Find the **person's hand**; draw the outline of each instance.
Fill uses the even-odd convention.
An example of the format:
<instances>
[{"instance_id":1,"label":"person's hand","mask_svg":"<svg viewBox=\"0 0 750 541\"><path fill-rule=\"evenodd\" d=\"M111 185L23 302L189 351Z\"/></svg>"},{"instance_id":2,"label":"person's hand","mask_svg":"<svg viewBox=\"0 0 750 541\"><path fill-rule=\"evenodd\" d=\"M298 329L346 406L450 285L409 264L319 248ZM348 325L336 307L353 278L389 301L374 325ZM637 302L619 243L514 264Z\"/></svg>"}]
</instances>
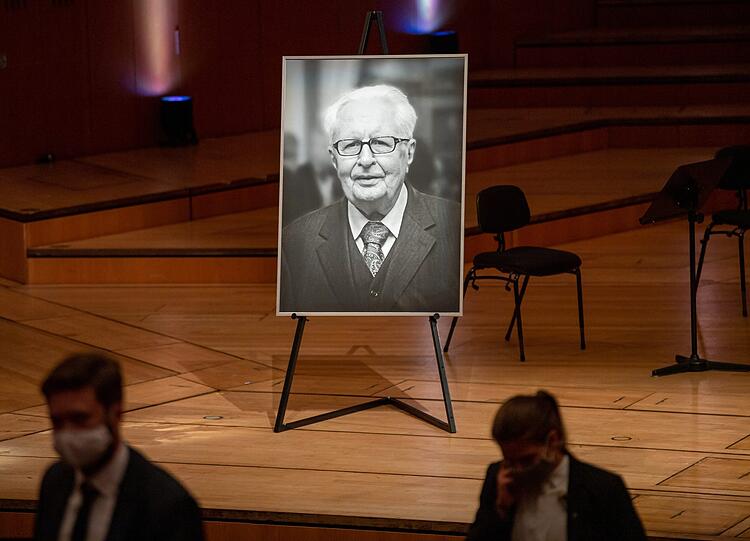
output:
<instances>
[{"instance_id":1,"label":"person's hand","mask_svg":"<svg viewBox=\"0 0 750 541\"><path fill-rule=\"evenodd\" d=\"M515 502L515 498L511 491L511 487L513 479L511 470L502 463L501 463L497 478L497 491L496 508L498 513L502 518L506 518Z\"/></svg>"}]
</instances>

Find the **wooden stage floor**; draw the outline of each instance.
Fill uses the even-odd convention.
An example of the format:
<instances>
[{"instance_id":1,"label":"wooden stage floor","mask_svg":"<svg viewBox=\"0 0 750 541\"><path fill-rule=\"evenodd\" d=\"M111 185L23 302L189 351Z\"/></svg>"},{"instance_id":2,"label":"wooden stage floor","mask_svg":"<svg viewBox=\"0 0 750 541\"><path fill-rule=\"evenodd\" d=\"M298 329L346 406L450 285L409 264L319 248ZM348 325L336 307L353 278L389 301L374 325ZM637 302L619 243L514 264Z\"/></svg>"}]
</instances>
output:
<instances>
[{"instance_id":1,"label":"wooden stage floor","mask_svg":"<svg viewBox=\"0 0 750 541\"><path fill-rule=\"evenodd\" d=\"M670 364L675 353L690 353L686 223L678 222L565 245L582 256L588 350L578 350L575 286L569 276L531 281L524 310L528 362L519 363L515 340L506 344L501 338L512 309L512 295L493 285L470 292L446 363L459 431L453 436L392 408L379 408L281 434L271 432L294 328L292 320L274 317L274 285L194 286L23 286L0 281L0 479L0 510L9 510L26 535L41 473L54 457L45 409L37 388L46 371L67 352L96 348L115 354L123 364L127 382L125 434L129 441L181 479L204 507L212 539L229 539L216 532L229 519L268 528L268 524L340 526L410 532L404 539L431 532L424 539L447 539L460 534L473 517L486 465L500 456L489 435L489 423L499 404L510 395L545 388L559 396L569 431L570 449L577 457L619 472L624 478L652 538L692 539L746 539L750 531L750 373L707 372L651 378L651 369ZM313 318L308 326L288 414L288 421L382 395L405 396L440 416L439 388L427 321L410 318ZM699 293L700 349L710 359L750 363L750 319L741 318L735 241L712 239ZM444 339L450 321L439 321Z\"/></svg>"}]
</instances>

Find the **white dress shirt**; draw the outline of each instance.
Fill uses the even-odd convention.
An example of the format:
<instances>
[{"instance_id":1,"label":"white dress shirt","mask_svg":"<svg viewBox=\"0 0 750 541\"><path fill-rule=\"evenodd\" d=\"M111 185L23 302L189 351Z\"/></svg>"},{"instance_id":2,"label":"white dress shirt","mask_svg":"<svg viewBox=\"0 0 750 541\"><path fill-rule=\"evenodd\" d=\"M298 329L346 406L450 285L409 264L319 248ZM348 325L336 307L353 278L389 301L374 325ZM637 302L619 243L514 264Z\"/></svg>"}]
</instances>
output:
<instances>
[{"instance_id":1,"label":"white dress shirt","mask_svg":"<svg viewBox=\"0 0 750 541\"><path fill-rule=\"evenodd\" d=\"M399 235L402 222L408 198L408 190L404 184L402 184L401 190L395 203L387 215L380 220L389 230L389 234L381 248L385 259ZM364 253L364 241L361 236L362 229L370 220L349 201L347 206L348 208L348 220L352 236L355 241L360 253Z\"/></svg>"},{"instance_id":2,"label":"white dress shirt","mask_svg":"<svg viewBox=\"0 0 750 541\"><path fill-rule=\"evenodd\" d=\"M108 533L121 482L124 476L129 459L129 448L121 441L110 462L87 481L96 488L98 494L91 507L86 538L87 541L104 541ZM69 498L60 528L58 541L70 541L77 516L83 500L81 486L84 480L84 475L76 469L74 489Z\"/></svg>"},{"instance_id":3,"label":"white dress shirt","mask_svg":"<svg viewBox=\"0 0 750 541\"><path fill-rule=\"evenodd\" d=\"M566 502L570 465L569 456L566 454L550 476L544 483L540 493L534 497L522 498L517 507L513 525L512 541L567 541L567 511Z\"/></svg>"}]
</instances>

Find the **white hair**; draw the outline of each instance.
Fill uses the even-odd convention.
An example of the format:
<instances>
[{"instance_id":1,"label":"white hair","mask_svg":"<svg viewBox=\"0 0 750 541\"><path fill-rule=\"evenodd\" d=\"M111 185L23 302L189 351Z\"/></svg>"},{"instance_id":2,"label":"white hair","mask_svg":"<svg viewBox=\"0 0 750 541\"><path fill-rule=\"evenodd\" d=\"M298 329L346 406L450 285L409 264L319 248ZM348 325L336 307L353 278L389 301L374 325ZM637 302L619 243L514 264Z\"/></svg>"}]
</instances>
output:
<instances>
[{"instance_id":1,"label":"white hair","mask_svg":"<svg viewBox=\"0 0 750 541\"><path fill-rule=\"evenodd\" d=\"M323 120L323 127L328 136L329 140L332 140L334 129L338 121L338 116L342 108L349 103L354 101L379 99L388 100L394 105L394 116L397 128L401 132L397 134L381 134L385 135L393 135L401 137L407 136L412 138L417 118L416 112L403 92L397 88L389 85L375 85L357 88L348 92L340 97L324 111Z\"/></svg>"}]
</instances>

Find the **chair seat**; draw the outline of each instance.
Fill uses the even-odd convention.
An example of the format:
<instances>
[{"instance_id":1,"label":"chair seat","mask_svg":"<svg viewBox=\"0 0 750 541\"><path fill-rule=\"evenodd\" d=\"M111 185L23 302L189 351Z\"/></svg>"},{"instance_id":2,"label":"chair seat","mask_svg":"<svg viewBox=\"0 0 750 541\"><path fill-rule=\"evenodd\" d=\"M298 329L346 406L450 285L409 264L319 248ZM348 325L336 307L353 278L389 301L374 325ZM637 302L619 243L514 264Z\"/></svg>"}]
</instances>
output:
<instances>
[{"instance_id":1,"label":"chair seat","mask_svg":"<svg viewBox=\"0 0 750 541\"><path fill-rule=\"evenodd\" d=\"M717 212L712 215L712 221L717 224L738 226L746 229L750 229L750 210L743 210L737 209L735 210L722 210Z\"/></svg>"},{"instance_id":2,"label":"chair seat","mask_svg":"<svg viewBox=\"0 0 750 541\"><path fill-rule=\"evenodd\" d=\"M581 266L582 261L579 256L571 252L541 247L526 247L522 246L509 249L501 253L493 252L485 252L477 254L473 260L475 268L496 268L504 272L511 272L519 274L535 276L546 276L573 271Z\"/></svg>"}]
</instances>

